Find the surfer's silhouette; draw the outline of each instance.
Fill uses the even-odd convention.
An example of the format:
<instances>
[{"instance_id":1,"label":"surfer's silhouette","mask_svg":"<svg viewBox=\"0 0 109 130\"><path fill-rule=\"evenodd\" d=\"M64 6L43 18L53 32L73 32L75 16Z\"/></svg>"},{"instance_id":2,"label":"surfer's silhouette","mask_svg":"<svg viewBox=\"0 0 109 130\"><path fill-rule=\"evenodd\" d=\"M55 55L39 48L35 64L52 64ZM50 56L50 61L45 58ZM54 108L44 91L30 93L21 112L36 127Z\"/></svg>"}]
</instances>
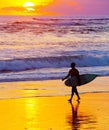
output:
<instances>
[{"instance_id":1,"label":"surfer's silhouette","mask_svg":"<svg viewBox=\"0 0 109 130\"><path fill-rule=\"evenodd\" d=\"M62 81L68 78L69 77L74 77L75 76L76 77L78 81L78 85L80 85L79 71L75 68L76 63L75 65L74 61L72 64L71 62L71 68L68 73L67 76L65 76L62 80ZM78 98L77 100L78 100L79 102L80 98L79 94L77 90L77 86L72 84L72 90L70 99L67 101L70 101L71 103L74 93L75 93Z\"/></svg>"}]
</instances>

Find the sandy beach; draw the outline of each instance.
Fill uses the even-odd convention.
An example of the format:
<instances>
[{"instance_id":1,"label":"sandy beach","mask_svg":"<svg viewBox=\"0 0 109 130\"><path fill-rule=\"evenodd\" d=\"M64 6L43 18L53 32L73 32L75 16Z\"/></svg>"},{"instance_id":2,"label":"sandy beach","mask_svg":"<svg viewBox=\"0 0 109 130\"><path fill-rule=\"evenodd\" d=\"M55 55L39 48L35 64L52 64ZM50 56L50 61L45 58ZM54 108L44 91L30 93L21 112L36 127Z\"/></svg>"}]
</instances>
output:
<instances>
[{"instance_id":1,"label":"sandy beach","mask_svg":"<svg viewBox=\"0 0 109 130\"><path fill-rule=\"evenodd\" d=\"M74 96L72 103L68 103L69 96L57 96L39 97L19 98L13 99L4 99L0 100L0 130L87 130L107 130L109 126L109 109L108 111L109 103L109 95L108 91L107 93L101 92L103 93L92 93L80 94L81 98L81 101L79 102L76 101L76 97ZM100 84L100 83L98 79L91 83L96 86L98 85L96 84ZM109 77L103 77L105 78L101 78L107 85L108 87L109 83L105 82ZM53 84L53 81L45 81L49 84ZM5 84L5 85L8 83L2 83L2 85ZM34 82L30 82L33 84L34 86ZM17 82L13 84L18 84ZM90 86L92 84L89 84L89 88Z\"/></svg>"}]
</instances>

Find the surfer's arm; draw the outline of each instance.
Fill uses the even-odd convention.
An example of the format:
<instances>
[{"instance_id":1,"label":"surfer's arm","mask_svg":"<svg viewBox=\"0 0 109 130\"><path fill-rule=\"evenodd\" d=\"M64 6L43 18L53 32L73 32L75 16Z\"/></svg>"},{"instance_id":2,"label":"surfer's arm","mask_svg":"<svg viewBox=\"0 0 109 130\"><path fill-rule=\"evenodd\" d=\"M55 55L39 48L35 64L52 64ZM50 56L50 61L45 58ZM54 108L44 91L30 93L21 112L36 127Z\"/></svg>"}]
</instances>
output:
<instances>
[{"instance_id":1,"label":"surfer's arm","mask_svg":"<svg viewBox=\"0 0 109 130\"><path fill-rule=\"evenodd\" d=\"M62 81L66 79L70 76L70 72L67 74L68 75L63 78L62 77Z\"/></svg>"}]
</instances>

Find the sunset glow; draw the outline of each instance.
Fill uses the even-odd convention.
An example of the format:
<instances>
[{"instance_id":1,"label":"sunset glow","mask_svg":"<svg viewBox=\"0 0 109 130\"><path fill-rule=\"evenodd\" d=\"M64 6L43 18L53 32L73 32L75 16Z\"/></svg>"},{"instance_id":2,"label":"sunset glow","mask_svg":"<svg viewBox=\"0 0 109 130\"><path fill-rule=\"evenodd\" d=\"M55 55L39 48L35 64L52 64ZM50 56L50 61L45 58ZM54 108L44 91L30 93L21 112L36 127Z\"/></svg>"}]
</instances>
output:
<instances>
[{"instance_id":1,"label":"sunset glow","mask_svg":"<svg viewBox=\"0 0 109 130\"><path fill-rule=\"evenodd\" d=\"M28 0L30 1L22 0L16 0L12 1L8 0L3 0L5 1L1 1L0 8L0 15L54 15L65 16L82 15L108 15L109 9L109 1L105 0L86 0L53 0Z\"/></svg>"}]
</instances>

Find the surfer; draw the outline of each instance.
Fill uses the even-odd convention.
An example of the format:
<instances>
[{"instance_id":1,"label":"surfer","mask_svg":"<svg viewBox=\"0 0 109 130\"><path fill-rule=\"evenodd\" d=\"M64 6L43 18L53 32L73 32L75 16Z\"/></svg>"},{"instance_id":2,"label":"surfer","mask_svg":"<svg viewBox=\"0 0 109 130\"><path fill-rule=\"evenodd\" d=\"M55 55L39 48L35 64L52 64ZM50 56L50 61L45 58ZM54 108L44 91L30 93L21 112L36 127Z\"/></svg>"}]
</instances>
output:
<instances>
[{"instance_id":1,"label":"surfer","mask_svg":"<svg viewBox=\"0 0 109 130\"><path fill-rule=\"evenodd\" d=\"M76 63L75 65L74 61L72 64L71 62L71 68L68 73L67 76L65 76L62 80L62 81L68 78L69 76L74 77L75 76L76 77L78 81L78 85L80 85L79 71L75 68ZM77 86L72 84L72 88L71 95L70 99L67 101L70 101L71 103L74 93L75 93L78 98L77 100L78 100L79 102L80 98L79 94L77 90Z\"/></svg>"}]
</instances>

